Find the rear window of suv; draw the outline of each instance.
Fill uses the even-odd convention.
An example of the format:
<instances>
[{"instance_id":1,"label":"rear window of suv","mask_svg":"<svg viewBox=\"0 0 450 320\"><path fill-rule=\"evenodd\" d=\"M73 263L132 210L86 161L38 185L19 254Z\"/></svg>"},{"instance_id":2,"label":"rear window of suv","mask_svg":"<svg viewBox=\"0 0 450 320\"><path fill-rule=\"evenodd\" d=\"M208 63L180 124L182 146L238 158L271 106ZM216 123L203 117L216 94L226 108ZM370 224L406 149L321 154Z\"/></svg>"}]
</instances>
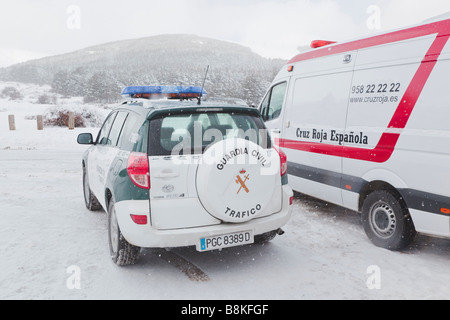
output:
<instances>
[{"instance_id":1,"label":"rear window of suv","mask_svg":"<svg viewBox=\"0 0 450 320\"><path fill-rule=\"evenodd\" d=\"M221 140L233 138L241 138L249 140L256 143L264 148L271 148L271 143L268 133L260 117L253 114L242 112L210 112L203 112L167 114L153 118L150 122L149 141L149 154L153 156L162 156L188 154L201 154L209 146Z\"/></svg>"}]
</instances>

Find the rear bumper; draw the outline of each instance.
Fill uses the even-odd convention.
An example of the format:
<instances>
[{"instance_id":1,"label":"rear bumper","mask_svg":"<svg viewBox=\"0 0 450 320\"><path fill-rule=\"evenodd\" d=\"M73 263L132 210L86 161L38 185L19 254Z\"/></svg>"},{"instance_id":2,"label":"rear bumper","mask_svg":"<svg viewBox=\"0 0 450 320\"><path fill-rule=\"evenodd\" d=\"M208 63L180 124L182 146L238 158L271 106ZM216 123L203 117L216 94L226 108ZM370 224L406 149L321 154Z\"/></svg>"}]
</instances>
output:
<instances>
[{"instance_id":1,"label":"rear bumper","mask_svg":"<svg viewBox=\"0 0 450 320\"><path fill-rule=\"evenodd\" d=\"M144 248L159 248L180 247L197 245L201 238L244 231L253 231L254 235L262 234L283 227L289 220L291 216L291 212L290 199L293 195L292 189L287 185L283 185L283 201L282 210L275 214L268 216L251 220L247 222L238 224L224 223L216 225L192 228L167 230L157 230L148 225L137 225L130 219L130 214L136 214L149 215L149 202L140 200L124 201L116 203L116 213L120 229L123 235L128 242L136 246Z\"/></svg>"}]
</instances>

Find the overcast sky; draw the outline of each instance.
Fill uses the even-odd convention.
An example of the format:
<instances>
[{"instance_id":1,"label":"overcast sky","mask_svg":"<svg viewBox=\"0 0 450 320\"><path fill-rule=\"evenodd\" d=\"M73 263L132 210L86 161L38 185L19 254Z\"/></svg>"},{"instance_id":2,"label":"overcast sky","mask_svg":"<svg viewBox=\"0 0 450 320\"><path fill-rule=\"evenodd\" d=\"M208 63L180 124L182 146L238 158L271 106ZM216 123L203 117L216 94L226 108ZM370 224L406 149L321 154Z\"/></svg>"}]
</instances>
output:
<instances>
[{"instance_id":1,"label":"overcast sky","mask_svg":"<svg viewBox=\"0 0 450 320\"><path fill-rule=\"evenodd\" d=\"M321 39L342 41L377 32L399 28L421 22L426 19L449 12L450 8L450 0L234 0L45 0L2 0L0 15L0 67L40 57L65 53L107 42L144 37L161 34L192 34L239 43L266 57L275 57L288 59L298 53L298 47L307 46L313 39Z\"/></svg>"}]
</instances>

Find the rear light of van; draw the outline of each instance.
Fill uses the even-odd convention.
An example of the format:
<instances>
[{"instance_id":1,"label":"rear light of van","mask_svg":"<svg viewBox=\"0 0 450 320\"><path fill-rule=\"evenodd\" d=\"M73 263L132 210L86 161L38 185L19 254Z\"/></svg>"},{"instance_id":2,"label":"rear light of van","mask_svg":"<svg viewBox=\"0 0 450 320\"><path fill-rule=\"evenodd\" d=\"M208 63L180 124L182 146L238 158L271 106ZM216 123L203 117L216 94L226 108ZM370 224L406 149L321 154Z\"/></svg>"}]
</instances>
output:
<instances>
[{"instance_id":1,"label":"rear light of van","mask_svg":"<svg viewBox=\"0 0 450 320\"><path fill-rule=\"evenodd\" d=\"M280 157L280 175L283 176L287 173L287 157L286 155L280 148L276 147L275 149L278 153Z\"/></svg>"},{"instance_id":2,"label":"rear light of van","mask_svg":"<svg viewBox=\"0 0 450 320\"><path fill-rule=\"evenodd\" d=\"M146 189L150 189L149 168L148 156L144 153L132 152L128 158L127 171L130 178L135 185L140 188Z\"/></svg>"}]
</instances>

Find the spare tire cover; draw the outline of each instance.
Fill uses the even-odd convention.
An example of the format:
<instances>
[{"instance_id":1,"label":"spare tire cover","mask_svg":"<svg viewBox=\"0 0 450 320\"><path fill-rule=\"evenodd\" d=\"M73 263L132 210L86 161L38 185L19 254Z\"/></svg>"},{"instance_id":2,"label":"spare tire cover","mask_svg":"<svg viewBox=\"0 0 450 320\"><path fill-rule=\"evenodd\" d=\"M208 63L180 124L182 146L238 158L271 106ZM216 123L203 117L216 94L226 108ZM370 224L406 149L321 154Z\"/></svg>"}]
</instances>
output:
<instances>
[{"instance_id":1,"label":"spare tire cover","mask_svg":"<svg viewBox=\"0 0 450 320\"><path fill-rule=\"evenodd\" d=\"M271 201L276 188L280 188L280 159L278 153L275 149L264 149L250 141L242 139L227 139L217 143L206 150L197 171L196 185L199 198L205 209L213 216L223 221L235 223L248 221L266 213L266 208Z\"/></svg>"}]
</instances>

